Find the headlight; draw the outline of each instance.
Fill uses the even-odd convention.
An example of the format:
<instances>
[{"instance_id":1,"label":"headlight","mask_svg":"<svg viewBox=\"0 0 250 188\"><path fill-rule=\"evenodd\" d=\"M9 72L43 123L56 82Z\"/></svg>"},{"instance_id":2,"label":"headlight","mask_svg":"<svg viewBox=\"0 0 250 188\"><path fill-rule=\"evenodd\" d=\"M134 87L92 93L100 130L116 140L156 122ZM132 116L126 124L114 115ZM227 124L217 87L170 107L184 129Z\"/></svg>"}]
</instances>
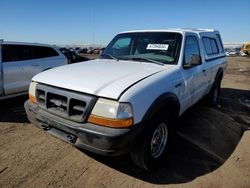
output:
<instances>
[{"instance_id":1,"label":"headlight","mask_svg":"<svg viewBox=\"0 0 250 188\"><path fill-rule=\"evenodd\" d=\"M117 128L122 128L131 126L133 123L133 117L132 106L128 103L120 103L116 101L100 98L96 103L88 120L88 122L100 125Z\"/></svg>"},{"instance_id":2,"label":"headlight","mask_svg":"<svg viewBox=\"0 0 250 188\"><path fill-rule=\"evenodd\" d=\"M35 82L31 82L29 88L29 100L33 103L37 103L36 96L36 87L37 83Z\"/></svg>"}]
</instances>

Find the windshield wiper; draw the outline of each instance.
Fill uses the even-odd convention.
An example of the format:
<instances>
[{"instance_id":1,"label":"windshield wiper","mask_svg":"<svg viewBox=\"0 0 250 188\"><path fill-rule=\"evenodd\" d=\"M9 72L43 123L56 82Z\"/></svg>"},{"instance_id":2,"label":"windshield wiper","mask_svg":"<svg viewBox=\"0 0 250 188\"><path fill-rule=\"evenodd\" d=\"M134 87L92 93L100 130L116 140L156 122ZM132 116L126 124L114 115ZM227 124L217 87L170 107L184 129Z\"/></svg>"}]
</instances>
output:
<instances>
[{"instance_id":1,"label":"windshield wiper","mask_svg":"<svg viewBox=\"0 0 250 188\"><path fill-rule=\"evenodd\" d=\"M118 61L120 60L110 54L101 54L100 57L106 56L114 60Z\"/></svg>"},{"instance_id":2,"label":"windshield wiper","mask_svg":"<svg viewBox=\"0 0 250 188\"><path fill-rule=\"evenodd\" d=\"M138 57L132 57L130 58L126 58L126 60L130 60L139 61L147 62L157 64L163 66L164 64L164 63L154 60L146 58Z\"/></svg>"}]
</instances>

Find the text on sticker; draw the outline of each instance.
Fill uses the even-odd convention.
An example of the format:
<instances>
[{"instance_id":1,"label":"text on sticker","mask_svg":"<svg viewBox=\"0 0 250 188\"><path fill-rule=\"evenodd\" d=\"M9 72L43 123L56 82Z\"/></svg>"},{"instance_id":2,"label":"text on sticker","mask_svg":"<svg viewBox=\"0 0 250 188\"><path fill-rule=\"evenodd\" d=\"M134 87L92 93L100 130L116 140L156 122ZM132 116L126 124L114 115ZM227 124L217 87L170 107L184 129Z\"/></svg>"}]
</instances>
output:
<instances>
[{"instance_id":1,"label":"text on sticker","mask_svg":"<svg viewBox=\"0 0 250 188\"><path fill-rule=\"evenodd\" d=\"M167 44L148 44L147 47L148 50L168 50L169 45Z\"/></svg>"}]
</instances>

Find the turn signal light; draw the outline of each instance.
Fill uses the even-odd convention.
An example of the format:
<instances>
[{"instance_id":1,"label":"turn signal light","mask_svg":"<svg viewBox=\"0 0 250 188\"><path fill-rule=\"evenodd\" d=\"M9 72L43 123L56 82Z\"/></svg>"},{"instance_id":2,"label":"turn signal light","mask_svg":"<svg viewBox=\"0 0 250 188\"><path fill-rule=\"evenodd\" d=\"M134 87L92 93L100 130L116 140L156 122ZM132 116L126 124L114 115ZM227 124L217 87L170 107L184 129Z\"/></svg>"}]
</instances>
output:
<instances>
[{"instance_id":1,"label":"turn signal light","mask_svg":"<svg viewBox=\"0 0 250 188\"><path fill-rule=\"evenodd\" d=\"M132 118L126 119L113 119L101 117L100 116L90 115L88 119L88 122L108 127L117 128L124 128L129 127L133 125L133 120Z\"/></svg>"},{"instance_id":2,"label":"turn signal light","mask_svg":"<svg viewBox=\"0 0 250 188\"><path fill-rule=\"evenodd\" d=\"M35 96L29 94L29 100L33 103L37 104L37 101Z\"/></svg>"}]
</instances>

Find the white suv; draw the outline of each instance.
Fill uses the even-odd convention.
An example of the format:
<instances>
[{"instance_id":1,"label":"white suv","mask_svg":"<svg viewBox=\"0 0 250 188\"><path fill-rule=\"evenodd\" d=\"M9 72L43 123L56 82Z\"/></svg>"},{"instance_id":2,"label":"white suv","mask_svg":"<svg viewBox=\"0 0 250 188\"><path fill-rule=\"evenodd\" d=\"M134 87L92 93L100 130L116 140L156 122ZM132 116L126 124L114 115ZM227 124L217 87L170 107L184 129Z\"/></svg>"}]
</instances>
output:
<instances>
[{"instance_id":1,"label":"white suv","mask_svg":"<svg viewBox=\"0 0 250 188\"><path fill-rule=\"evenodd\" d=\"M57 66L66 65L68 62L67 58L54 46L44 44L16 42L0 41L0 100L3 99L25 94L27 94L30 82L32 77L41 72L52 68Z\"/></svg>"},{"instance_id":2,"label":"white suv","mask_svg":"<svg viewBox=\"0 0 250 188\"><path fill-rule=\"evenodd\" d=\"M208 101L213 105L217 103L220 90L220 85L226 66L226 59L219 32L214 30L188 29L171 29L167 30L133 31L118 34L101 54L99 59L69 66L56 68L39 74L32 79L29 92L30 99L25 104L26 111L30 121L47 132L75 146L103 155L120 155L129 151L134 162L143 169L150 170L157 166L165 154L172 139L175 126L175 120L186 110L203 97L207 97Z\"/></svg>"}]
</instances>

